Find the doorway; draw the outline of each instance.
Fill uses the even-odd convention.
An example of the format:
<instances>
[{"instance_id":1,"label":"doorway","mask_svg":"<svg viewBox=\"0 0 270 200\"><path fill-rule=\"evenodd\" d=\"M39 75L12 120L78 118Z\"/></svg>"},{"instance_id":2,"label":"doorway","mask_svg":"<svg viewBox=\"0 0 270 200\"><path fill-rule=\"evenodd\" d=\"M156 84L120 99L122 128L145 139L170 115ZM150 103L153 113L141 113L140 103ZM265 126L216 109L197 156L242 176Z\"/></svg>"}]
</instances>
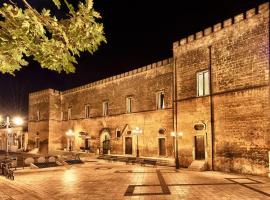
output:
<instances>
[{"instance_id":1,"label":"doorway","mask_svg":"<svg viewBox=\"0 0 270 200\"><path fill-rule=\"evenodd\" d=\"M132 137L125 137L125 154L133 155L132 154Z\"/></svg>"},{"instance_id":2,"label":"doorway","mask_svg":"<svg viewBox=\"0 0 270 200\"><path fill-rule=\"evenodd\" d=\"M89 139L87 137L85 140L85 151L89 151L90 150Z\"/></svg>"},{"instance_id":3,"label":"doorway","mask_svg":"<svg viewBox=\"0 0 270 200\"><path fill-rule=\"evenodd\" d=\"M158 139L159 141L159 156L166 156L166 151L165 142L165 138L160 138Z\"/></svg>"},{"instance_id":4,"label":"doorway","mask_svg":"<svg viewBox=\"0 0 270 200\"><path fill-rule=\"evenodd\" d=\"M103 130L100 136L100 150L101 154L109 154L110 150L111 150L110 135L108 130L106 129L104 130Z\"/></svg>"},{"instance_id":5,"label":"doorway","mask_svg":"<svg viewBox=\"0 0 270 200\"><path fill-rule=\"evenodd\" d=\"M108 153L110 149L110 140L108 136L106 135L105 134L105 138L103 142L103 154L108 154Z\"/></svg>"},{"instance_id":6,"label":"doorway","mask_svg":"<svg viewBox=\"0 0 270 200\"><path fill-rule=\"evenodd\" d=\"M199 136L195 136L195 159L198 160L204 160L205 158L205 140L203 135L197 135Z\"/></svg>"}]
</instances>

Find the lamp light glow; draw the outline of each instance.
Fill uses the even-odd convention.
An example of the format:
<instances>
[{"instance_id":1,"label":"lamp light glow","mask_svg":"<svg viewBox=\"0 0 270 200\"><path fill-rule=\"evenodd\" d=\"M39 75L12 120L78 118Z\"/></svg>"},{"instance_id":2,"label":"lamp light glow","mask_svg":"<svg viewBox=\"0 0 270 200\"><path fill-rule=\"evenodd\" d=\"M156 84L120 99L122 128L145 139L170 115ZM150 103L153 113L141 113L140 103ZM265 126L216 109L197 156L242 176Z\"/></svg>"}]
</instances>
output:
<instances>
[{"instance_id":1,"label":"lamp light glow","mask_svg":"<svg viewBox=\"0 0 270 200\"><path fill-rule=\"evenodd\" d=\"M13 122L14 124L19 126L23 124L23 119L20 117L15 117L13 120Z\"/></svg>"}]
</instances>

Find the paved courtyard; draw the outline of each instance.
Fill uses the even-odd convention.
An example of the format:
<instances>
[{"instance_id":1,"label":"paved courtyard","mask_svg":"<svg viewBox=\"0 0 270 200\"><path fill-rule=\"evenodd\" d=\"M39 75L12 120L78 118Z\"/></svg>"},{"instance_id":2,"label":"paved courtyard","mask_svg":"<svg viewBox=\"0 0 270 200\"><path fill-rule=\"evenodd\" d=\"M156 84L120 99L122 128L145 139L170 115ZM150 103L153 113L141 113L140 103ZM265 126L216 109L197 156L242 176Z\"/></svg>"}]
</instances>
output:
<instances>
[{"instance_id":1,"label":"paved courtyard","mask_svg":"<svg viewBox=\"0 0 270 200\"><path fill-rule=\"evenodd\" d=\"M110 163L103 161L92 160L81 165L74 165L68 168L64 167L33 173L26 170L16 174L15 181L10 181L0 176L0 200L25 199L29 200L36 199L85 199L92 200L109 199L113 200L122 199L140 199L163 200L168 199L172 200L181 199L207 199L211 200L234 199L242 199L263 200L270 199L270 179L262 177L252 176L246 176L216 172L195 172L184 170L176 171L172 168L166 167L142 167L138 165L126 165L122 163Z\"/></svg>"}]
</instances>

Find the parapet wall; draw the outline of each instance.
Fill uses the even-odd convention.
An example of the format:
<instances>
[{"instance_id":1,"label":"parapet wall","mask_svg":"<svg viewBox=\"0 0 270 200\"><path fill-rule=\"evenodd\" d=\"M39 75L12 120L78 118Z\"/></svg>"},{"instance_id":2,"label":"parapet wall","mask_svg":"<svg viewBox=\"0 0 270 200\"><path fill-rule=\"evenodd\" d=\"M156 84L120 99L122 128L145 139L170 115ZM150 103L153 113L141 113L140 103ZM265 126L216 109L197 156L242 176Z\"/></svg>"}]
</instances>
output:
<instances>
[{"instance_id":1,"label":"parapet wall","mask_svg":"<svg viewBox=\"0 0 270 200\"><path fill-rule=\"evenodd\" d=\"M36 96L48 94L61 94L61 92L57 90L51 89L52 88L48 89L47 89L35 92L30 93L29 96L30 98Z\"/></svg>"},{"instance_id":2,"label":"parapet wall","mask_svg":"<svg viewBox=\"0 0 270 200\"><path fill-rule=\"evenodd\" d=\"M78 91L84 89L85 89L98 85L106 83L119 79L137 74L143 72L160 67L166 65L170 64L173 62L173 58L169 58L167 59L150 64L143 67L139 68L120 74L110 77L94 82L78 87L63 91L62 94L65 94Z\"/></svg>"},{"instance_id":3,"label":"parapet wall","mask_svg":"<svg viewBox=\"0 0 270 200\"><path fill-rule=\"evenodd\" d=\"M173 43L173 48L176 48L183 45L190 43L194 41L202 38L209 35L219 31L223 29L231 26L243 20L248 19L258 14L265 13L263 12L269 11L269 2L262 4L255 8L249 10L243 13L237 15L231 18L227 19L222 22L218 23L213 26L206 28L203 30L189 36Z\"/></svg>"}]
</instances>

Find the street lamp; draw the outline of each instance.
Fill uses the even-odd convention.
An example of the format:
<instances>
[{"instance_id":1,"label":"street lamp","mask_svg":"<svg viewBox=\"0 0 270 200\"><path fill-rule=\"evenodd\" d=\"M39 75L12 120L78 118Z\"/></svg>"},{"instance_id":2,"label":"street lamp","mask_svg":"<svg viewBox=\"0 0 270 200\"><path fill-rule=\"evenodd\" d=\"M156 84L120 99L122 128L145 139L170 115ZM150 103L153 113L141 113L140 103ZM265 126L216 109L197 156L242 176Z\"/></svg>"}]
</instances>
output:
<instances>
[{"instance_id":1,"label":"street lamp","mask_svg":"<svg viewBox=\"0 0 270 200\"><path fill-rule=\"evenodd\" d=\"M179 132L177 135L175 132L171 132L171 136L174 137L175 141L175 166L177 170L178 168L179 170L180 166L178 151L178 138L179 136L181 140L182 139L183 133L184 132Z\"/></svg>"},{"instance_id":2,"label":"street lamp","mask_svg":"<svg viewBox=\"0 0 270 200\"><path fill-rule=\"evenodd\" d=\"M71 151L72 145L72 140L74 136L74 133L71 129L67 131L66 134L68 141L68 147L69 151Z\"/></svg>"},{"instance_id":3,"label":"street lamp","mask_svg":"<svg viewBox=\"0 0 270 200\"><path fill-rule=\"evenodd\" d=\"M12 134L12 130L10 128L13 126L21 126L24 122L22 118L20 117L14 117L11 123L10 118L9 116L6 117L6 121L4 121L4 120L0 115L0 127L5 127L6 129L6 154L8 157L8 151L9 153L8 145L9 147L8 142L9 134Z\"/></svg>"},{"instance_id":4,"label":"street lamp","mask_svg":"<svg viewBox=\"0 0 270 200\"><path fill-rule=\"evenodd\" d=\"M142 132L142 130L138 127L137 127L131 131L134 133L132 134L137 135L137 146L136 157L139 158L139 152L138 139L139 134L143 133Z\"/></svg>"}]
</instances>

